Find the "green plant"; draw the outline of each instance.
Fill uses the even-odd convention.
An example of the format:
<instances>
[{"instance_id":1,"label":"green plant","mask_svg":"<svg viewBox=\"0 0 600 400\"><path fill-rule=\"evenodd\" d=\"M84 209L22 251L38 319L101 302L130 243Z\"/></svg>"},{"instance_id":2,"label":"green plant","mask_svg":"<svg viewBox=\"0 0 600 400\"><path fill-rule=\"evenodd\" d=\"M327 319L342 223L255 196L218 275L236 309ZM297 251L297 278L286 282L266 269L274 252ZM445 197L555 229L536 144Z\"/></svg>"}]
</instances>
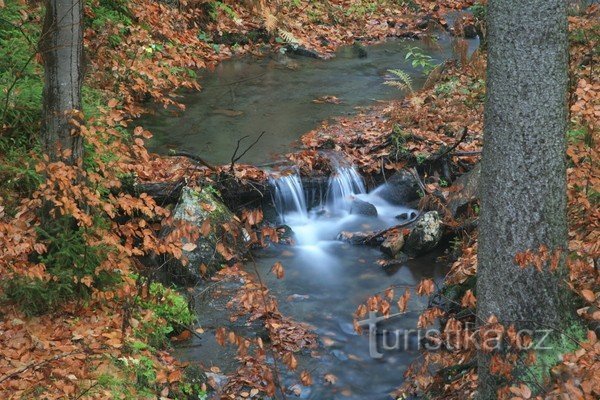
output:
<instances>
[{"instance_id":1,"label":"green plant","mask_svg":"<svg viewBox=\"0 0 600 400\"><path fill-rule=\"evenodd\" d=\"M159 282L154 282L150 284L148 297L144 299L140 298L136 298L136 305L144 310L150 310L156 317L144 322L135 331L136 336L147 341L153 347L160 348L164 347L168 342L168 337L179 333L189 327L195 322L196 318L190 309L187 301L185 297L174 290L167 288Z\"/></svg>"},{"instance_id":2,"label":"green plant","mask_svg":"<svg viewBox=\"0 0 600 400\"><path fill-rule=\"evenodd\" d=\"M487 12L487 4L475 3L476 4L472 5L469 9L473 15L476 19L481 21L485 21Z\"/></svg>"},{"instance_id":3,"label":"green plant","mask_svg":"<svg viewBox=\"0 0 600 400\"><path fill-rule=\"evenodd\" d=\"M91 248L86 241L87 230L83 228L72 228L73 219L65 216L54 220L43 229L38 227L38 236L45 241L46 251L38 256L37 262L44 265L46 272L51 275L52 279L46 279L34 277L18 276L0 282L3 289L5 298L19 305L27 315L38 315L46 312L69 300L88 298L93 287L105 289L121 281L117 273L104 271L96 272L96 268L102 263L110 249L100 246Z\"/></svg>"},{"instance_id":4,"label":"green plant","mask_svg":"<svg viewBox=\"0 0 600 400\"><path fill-rule=\"evenodd\" d=\"M409 48L405 56L405 60L410 60L411 64L414 68L421 68L423 72L427 75L440 64L435 61L431 56L427 54L421 49L418 47L414 46Z\"/></svg>"},{"instance_id":5,"label":"green plant","mask_svg":"<svg viewBox=\"0 0 600 400\"><path fill-rule=\"evenodd\" d=\"M367 14L371 14L377 11L378 6L377 2L373 1L367 1L361 0L357 2L352 4L348 8L345 13L346 16L352 16L354 15L359 16L363 16Z\"/></svg>"},{"instance_id":6,"label":"green plant","mask_svg":"<svg viewBox=\"0 0 600 400\"><path fill-rule=\"evenodd\" d=\"M236 12L228 5L221 1L216 1L209 3L210 5L209 16L213 21L217 21L219 15L219 11L223 11L226 16L233 20L239 18Z\"/></svg>"},{"instance_id":7,"label":"green plant","mask_svg":"<svg viewBox=\"0 0 600 400\"><path fill-rule=\"evenodd\" d=\"M428 155L424 153L416 153L415 156L417 163L420 164L424 163L428 158Z\"/></svg>"},{"instance_id":8,"label":"green plant","mask_svg":"<svg viewBox=\"0 0 600 400\"><path fill-rule=\"evenodd\" d=\"M454 77L451 78L451 79L445 82L440 83L435 86L434 91L436 95L449 95L453 93L457 88L459 84L459 82L458 78Z\"/></svg>"},{"instance_id":9,"label":"green plant","mask_svg":"<svg viewBox=\"0 0 600 400\"><path fill-rule=\"evenodd\" d=\"M398 88L398 89L408 91L412 93L413 92L412 79L408 73L402 70L398 69L389 69L388 72L394 76L385 81L384 84Z\"/></svg>"},{"instance_id":10,"label":"green plant","mask_svg":"<svg viewBox=\"0 0 600 400\"><path fill-rule=\"evenodd\" d=\"M390 138L393 146L394 158L398 160L407 156L411 153L407 148L406 145L409 134L402 129L400 125L395 124Z\"/></svg>"}]
</instances>

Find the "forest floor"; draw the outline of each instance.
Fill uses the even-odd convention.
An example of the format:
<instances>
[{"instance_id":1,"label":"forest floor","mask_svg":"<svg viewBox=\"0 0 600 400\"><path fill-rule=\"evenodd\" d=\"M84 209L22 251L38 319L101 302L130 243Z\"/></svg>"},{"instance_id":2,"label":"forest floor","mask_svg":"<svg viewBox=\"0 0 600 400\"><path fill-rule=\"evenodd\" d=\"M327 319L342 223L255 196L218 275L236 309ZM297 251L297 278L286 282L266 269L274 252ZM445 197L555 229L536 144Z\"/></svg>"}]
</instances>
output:
<instances>
[{"instance_id":1,"label":"forest floor","mask_svg":"<svg viewBox=\"0 0 600 400\"><path fill-rule=\"evenodd\" d=\"M76 184L62 185L71 170L45 162L30 143L39 121L24 118L26 110L38 108L41 68L36 58L22 70L10 103L11 110L3 115L2 179L8 182L0 193L0 237L2 244L0 271L6 279L59 280L40 262L31 262L33 253L45 254L53 243L38 237L36 214L27 209L39 207L40 198L65 200L57 195L93 198L99 212L91 216L83 241L99 248L110 245L116 251L75 280L90 291L84 301L76 298L56 302L40 316L25 313L17 294L4 301L0 314L0 393L9 398L197 398L207 387L170 355L162 339L168 334L176 340L191 336L179 324L191 325L184 298L159 286L148 286L135 275L140 266L137 257L154 252L181 254L181 244L158 244L155 220L169 213L146 198L109 194L125 172L147 181L173 181L191 174L209 180L216 172L196 166L187 159L149 155L143 146L150 133L135 126L135 118L142 114L147 101L178 107L178 88L200 89L194 71L213 67L227 57L257 51L265 43L231 43L222 38L266 31L268 45L275 49L292 42L326 55L358 38L377 41L389 36L426 35L428 18L444 25L443 14L449 9L461 9L472 4L468 1L411 1L400 7L395 2L337 1L268 5L258 1L245 6L229 1L172 7L158 2L139 0L129 2L88 1L86 8L86 46L88 57L84 95L88 101L88 128L83 131L90 144L93 183L107 191L88 193ZM485 54L478 52L468 59L459 47L456 59L435 70L425 88L408 94L404 100L379 105L354 117L344 117L306 134L302 140L304 149L288 156L308 174L320 167L318 149L333 148L347 154L364 173L390 173L404 167L414 167L422 174L427 198L442 211L452 183L431 161L450 148L451 179L471 169L478 161L482 143ZM600 321L600 285L597 262L600 257L598 139L600 104L598 5L570 19L572 92L570 97L569 164L569 284L581 300L577 313L590 324ZM595 399L600 395L600 343L590 329L584 343L554 367L551 393L565 393L574 398ZM426 373L433 364L443 367L469 363L472 352L427 354L409 373L403 392L436 392L440 398L469 398L476 387L476 375L471 368L448 383ZM476 232L464 236L460 254L446 279L451 284L463 283L476 273ZM35 39L41 25L40 8L0 3L0 13ZM96 279L101 270L119 270L120 284L108 290ZM264 180L264 173L255 167L238 166L233 173L241 180ZM44 169L57 173L52 185L31 187ZM534 398L526 387L506 388L513 398ZM475 300L471 293L460 300L465 308L473 307ZM92 220L106 214L107 226L96 227ZM446 218L448 228L460 227L463 221ZM58 209L78 210L77 205L61 204ZM20 43L24 53L32 49L22 37ZM22 290L28 298L46 293ZM465 218L476 218L476 205ZM25 87L39 89L26 97ZM23 141L16 137L24 132L30 137ZM132 219L124 223L117 217L126 215ZM11 289L3 284L1 291L6 295ZM80 218L87 224L85 211Z\"/></svg>"}]
</instances>

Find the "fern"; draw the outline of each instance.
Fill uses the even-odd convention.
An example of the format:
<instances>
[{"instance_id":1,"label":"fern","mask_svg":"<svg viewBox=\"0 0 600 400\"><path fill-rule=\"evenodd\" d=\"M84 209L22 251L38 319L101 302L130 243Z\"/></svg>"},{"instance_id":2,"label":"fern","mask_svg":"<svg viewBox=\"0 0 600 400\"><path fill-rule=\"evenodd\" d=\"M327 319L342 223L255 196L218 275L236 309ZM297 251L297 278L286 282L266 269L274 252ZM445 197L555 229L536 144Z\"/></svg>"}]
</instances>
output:
<instances>
[{"instance_id":1,"label":"fern","mask_svg":"<svg viewBox=\"0 0 600 400\"><path fill-rule=\"evenodd\" d=\"M388 72L394 76L383 83L389 86L396 87L401 90L405 90L413 93L412 79L408 73L402 70L398 69L389 69Z\"/></svg>"},{"instance_id":2,"label":"fern","mask_svg":"<svg viewBox=\"0 0 600 400\"><path fill-rule=\"evenodd\" d=\"M296 44L299 42L297 38L290 32L279 28L278 31L279 35L286 43L291 44Z\"/></svg>"},{"instance_id":3,"label":"fern","mask_svg":"<svg viewBox=\"0 0 600 400\"><path fill-rule=\"evenodd\" d=\"M268 32L274 32L277 28L278 22L279 22L276 16L272 13L270 9L264 7L263 12L263 17L265 21L265 27Z\"/></svg>"}]
</instances>

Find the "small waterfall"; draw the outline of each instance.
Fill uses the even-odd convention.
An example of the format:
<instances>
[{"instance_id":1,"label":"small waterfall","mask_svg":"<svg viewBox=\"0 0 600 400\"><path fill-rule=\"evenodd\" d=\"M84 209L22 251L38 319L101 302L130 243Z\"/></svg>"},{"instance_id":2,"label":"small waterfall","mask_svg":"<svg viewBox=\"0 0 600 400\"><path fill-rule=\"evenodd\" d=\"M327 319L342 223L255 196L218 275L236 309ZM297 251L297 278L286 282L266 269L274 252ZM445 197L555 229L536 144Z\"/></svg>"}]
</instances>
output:
<instances>
[{"instance_id":1,"label":"small waterfall","mask_svg":"<svg viewBox=\"0 0 600 400\"><path fill-rule=\"evenodd\" d=\"M346 167L338 167L334 173L329 179L327 198L328 207L334 212L341 210L348 210L354 196L360 194L366 194L366 188L362 176L358 173L354 167L344 166Z\"/></svg>"},{"instance_id":2,"label":"small waterfall","mask_svg":"<svg viewBox=\"0 0 600 400\"><path fill-rule=\"evenodd\" d=\"M269 179L274 189L274 203L278 214L282 221L285 222L286 217L291 214L304 220L308 219L308 215L303 186L300 176L296 173Z\"/></svg>"}]
</instances>

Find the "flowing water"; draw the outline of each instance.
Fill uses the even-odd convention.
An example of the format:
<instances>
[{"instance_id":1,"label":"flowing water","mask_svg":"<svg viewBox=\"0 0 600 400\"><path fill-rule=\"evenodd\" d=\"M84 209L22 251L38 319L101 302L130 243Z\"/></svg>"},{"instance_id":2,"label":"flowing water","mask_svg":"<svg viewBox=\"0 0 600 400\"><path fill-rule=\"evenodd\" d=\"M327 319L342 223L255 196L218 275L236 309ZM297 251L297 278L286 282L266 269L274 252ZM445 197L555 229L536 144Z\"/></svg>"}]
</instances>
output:
<instances>
[{"instance_id":1,"label":"flowing water","mask_svg":"<svg viewBox=\"0 0 600 400\"><path fill-rule=\"evenodd\" d=\"M293 229L295 245L273 245L256 253L253 262L248 264L250 270L254 267L270 290L279 300L281 311L286 315L311 325L319 336L319 349L311 356L299 356L301 368L311 371L314 381L312 387L302 387L289 371L281 370L283 384L290 392L289 398L296 398L295 389L301 398L314 399L388 399L390 392L401 384L403 372L417 354L418 338L416 328L418 312L409 312L378 325L379 329L387 329L386 345L394 348L382 352L383 336L376 336L377 351L383 354L381 358L372 356L369 335L358 335L353 328L353 313L368 297L393 285L401 285L398 291L403 292L405 286L413 287L424 277L441 280L445 268L436 262L434 254L408 261L403 265L391 270L385 270L376 263L383 256L378 249L362 246L355 246L335 239L341 231L368 231L382 229L399 223L396 216L411 209L388 203L373 191L368 194L361 176L351 167L339 167L330 178L322 202L311 209L306 208L307 201L300 177L292 172L270 179L275 190L274 201L281 221ZM234 366L231 362L234 355L231 349L227 351L215 344L213 336L205 335L205 339L192 341L202 347L187 347L178 349L178 356L185 360L203 362L206 366L217 365L225 372L231 372ZM198 307L200 325L207 329L228 324L224 300L207 300ZM349 212L353 199L359 199L373 204L377 210L378 216L353 215ZM285 279L276 279L270 271L273 264L279 260L285 267ZM410 310L424 309L426 300L413 294ZM337 382L333 385L324 381L325 374L332 374ZM239 331L252 333L252 328L236 326Z\"/></svg>"},{"instance_id":2,"label":"flowing water","mask_svg":"<svg viewBox=\"0 0 600 400\"><path fill-rule=\"evenodd\" d=\"M351 399L368 400L387 399L391 391L402 383L404 370L418 355L415 329L419 312L426 306L426 300L413 295L408 312L380 324L378 328L414 330L400 337L399 348L382 352L382 357L372 357L369 335L357 335L352 326L354 312L367 298L393 285L413 287L423 278L442 279L445 271L435 252L385 270L377 263L383 256L377 248L351 245L336 239L341 231L371 231L395 225L399 214L410 210L404 207L390 204L377 195L377 191L368 192L362 179L354 168L339 162L323 196L314 202L314 193L305 192L299 176L292 171L271 178L279 221L293 228L295 245L274 245L254 253L246 269L258 273L278 300L283 313L311 325L319 336L319 347L313 355L299 355L300 368L310 371L315 383L310 387L299 386L297 378L281 369L283 386L291 390L290 398L320 399ZM408 46L420 45L416 42L392 40L385 43L367 47L368 58L359 58L352 47L341 49L333 60L326 61L277 55L257 59L249 57L227 61L202 76L203 91L185 95L182 99L188 110L178 117L165 110L141 122L154 133L153 150L164 153L170 149L192 151L215 163L228 163L238 140L246 135L255 136L264 130L267 134L241 161L258 164L268 162L271 156L291 151L293 142L327 118L354 113L356 108L380 100L400 97L403 93L382 84L389 68L403 68L413 77L415 89L423 83L423 75L404 60ZM235 370L234 349L217 346L213 333L214 328L225 326L250 336L260 334L255 327L231 321L225 303L237 286L207 284L197 290L196 306L200 324L207 333L177 348L177 357L185 361L199 362L205 367L217 366L225 374ZM426 50L437 62L450 57L451 40L443 35L438 42L439 48ZM377 208L377 216L353 215L350 211L354 199L366 200ZM317 104L312 101L323 95L336 96L342 100L342 104ZM278 280L269 271L277 260L285 267L285 279ZM325 374L336 376L334 385L324 381ZM390 335L376 335L380 351L383 339ZM476 47L477 41L471 41L471 50ZM386 343L394 348L395 340ZM214 296L217 291L225 296Z\"/></svg>"}]
</instances>

